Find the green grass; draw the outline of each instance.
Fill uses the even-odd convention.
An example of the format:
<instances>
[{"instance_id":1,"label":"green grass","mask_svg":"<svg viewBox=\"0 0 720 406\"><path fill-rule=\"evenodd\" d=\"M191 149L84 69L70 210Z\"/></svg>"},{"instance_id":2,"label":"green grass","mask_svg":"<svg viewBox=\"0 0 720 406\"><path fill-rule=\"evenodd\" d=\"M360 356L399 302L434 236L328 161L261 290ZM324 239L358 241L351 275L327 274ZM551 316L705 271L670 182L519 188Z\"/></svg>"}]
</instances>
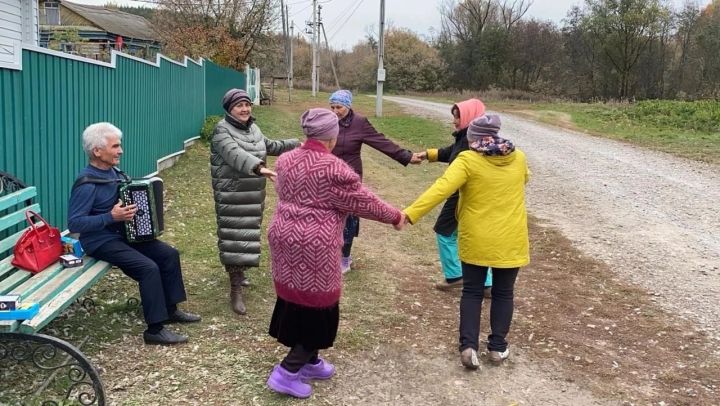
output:
<instances>
[{"instance_id":1,"label":"green grass","mask_svg":"<svg viewBox=\"0 0 720 406\"><path fill-rule=\"evenodd\" d=\"M447 121L408 116L401 107L391 103L384 103L382 118L375 118L375 98L364 94L355 94L353 98L353 109L357 112L366 116L377 130L395 141L403 147L414 150L421 148L444 146L453 142L449 135L453 131L449 114ZM293 95L293 102L289 104L285 102L274 104L270 106L256 106L253 110L253 114L264 134L269 137L292 138L303 138L299 117L307 108L320 107L328 108L329 93L318 92L317 96L313 98L310 92L294 90ZM287 101L287 93L281 90L276 90L277 100Z\"/></svg>"}]
</instances>

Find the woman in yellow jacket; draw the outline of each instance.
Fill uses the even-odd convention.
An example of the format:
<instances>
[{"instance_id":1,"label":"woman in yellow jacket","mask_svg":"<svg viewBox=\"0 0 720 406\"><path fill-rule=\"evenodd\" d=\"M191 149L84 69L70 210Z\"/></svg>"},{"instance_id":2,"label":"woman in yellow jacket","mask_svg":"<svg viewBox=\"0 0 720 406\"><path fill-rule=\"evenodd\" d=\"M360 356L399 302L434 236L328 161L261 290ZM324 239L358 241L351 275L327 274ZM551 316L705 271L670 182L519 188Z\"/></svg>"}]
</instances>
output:
<instances>
[{"instance_id":1,"label":"woman in yellow jacket","mask_svg":"<svg viewBox=\"0 0 720 406\"><path fill-rule=\"evenodd\" d=\"M470 150L460 153L443 175L410 206L404 210L408 222L415 223L437 205L459 190L460 196L457 210L459 255L462 266L463 286L460 307L459 346L462 364L471 370L480 367L477 353L479 345L480 319L485 278L489 267L493 268L493 281L490 317L491 333L488 337L488 358L499 365L510 355L506 338L512 321L514 284L520 267L529 264L529 248L526 210L525 205L525 185L530 178L525 153L514 147L511 141L499 137L500 119L497 115L484 115L472 121L467 131Z\"/></svg>"}]
</instances>

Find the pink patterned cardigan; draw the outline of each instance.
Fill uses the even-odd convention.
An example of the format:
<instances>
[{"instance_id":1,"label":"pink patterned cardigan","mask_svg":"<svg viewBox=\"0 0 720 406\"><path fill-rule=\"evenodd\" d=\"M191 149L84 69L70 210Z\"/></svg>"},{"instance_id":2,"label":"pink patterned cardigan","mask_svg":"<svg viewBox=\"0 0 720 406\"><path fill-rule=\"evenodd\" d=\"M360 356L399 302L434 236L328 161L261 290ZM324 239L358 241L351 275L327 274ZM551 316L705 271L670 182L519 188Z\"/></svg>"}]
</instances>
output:
<instances>
[{"instance_id":1,"label":"pink patterned cardigan","mask_svg":"<svg viewBox=\"0 0 720 406\"><path fill-rule=\"evenodd\" d=\"M390 224L397 224L401 219L401 212L383 201L363 186L360 178L345 162L331 154L323 145L309 138L302 147L281 155L276 162L278 203L269 227L268 236L271 255L273 281L277 295L286 301L313 308L323 308L333 306L340 299L342 284L340 265L342 234L346 216L350 214Z\"/></svg>"}]
</instances>

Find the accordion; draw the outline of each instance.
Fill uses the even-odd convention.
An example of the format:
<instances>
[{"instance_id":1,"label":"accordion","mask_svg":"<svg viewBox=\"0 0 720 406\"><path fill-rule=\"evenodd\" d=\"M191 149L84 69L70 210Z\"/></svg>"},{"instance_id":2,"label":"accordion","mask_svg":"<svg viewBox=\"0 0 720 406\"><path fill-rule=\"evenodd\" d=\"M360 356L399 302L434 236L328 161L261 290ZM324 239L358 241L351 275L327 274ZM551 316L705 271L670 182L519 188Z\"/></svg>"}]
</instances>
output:
<instances>
[{"instance_id":1,"label":"accordion","mask_svg":"<svg viewBox=\"0 0 720 406\"><path fill-rule=\"evenodd\" d=\"M152 240L161 235L164 229L163 208L163 180L157 177L146 179L135 179L129 182L120 183L118 191L120 198L124 205L133 204L137 205L137 212L132 220L123 223L126 237L129 242L139 242Z\"/></svg>"}]
</instances>

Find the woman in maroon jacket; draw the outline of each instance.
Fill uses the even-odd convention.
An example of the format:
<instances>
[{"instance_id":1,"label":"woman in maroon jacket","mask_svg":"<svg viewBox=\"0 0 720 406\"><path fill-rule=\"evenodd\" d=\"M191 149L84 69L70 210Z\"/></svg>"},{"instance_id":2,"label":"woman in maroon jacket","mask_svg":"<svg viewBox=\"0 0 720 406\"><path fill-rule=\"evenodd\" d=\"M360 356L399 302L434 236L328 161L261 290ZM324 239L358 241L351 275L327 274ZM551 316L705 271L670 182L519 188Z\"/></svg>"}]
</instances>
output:
<instances>
[{"instance_id":1,"label":"woman in maroon jacket","mask_svg":"<svg viewBox=\"0 0 720 406\"><path fill-rule=\"evenodd\" d=\"M409 150L404 149L375 130L367 118L357 113L352 110L352 93L347 90L338 90L329 97L330 108L337 116L339 120L339 134L337 138L337 143L331 153L343 160L362 178L363 171L361 156L362 145L365 144L383 153L404 166L408 164L420 164L423 158ZM343 273L349 271L352 262L351 251L353 240L359 233L359 217L350 215L347 219L343 233L344 243L342 250L341 268Z\"/></svg>"}]
</instances>

